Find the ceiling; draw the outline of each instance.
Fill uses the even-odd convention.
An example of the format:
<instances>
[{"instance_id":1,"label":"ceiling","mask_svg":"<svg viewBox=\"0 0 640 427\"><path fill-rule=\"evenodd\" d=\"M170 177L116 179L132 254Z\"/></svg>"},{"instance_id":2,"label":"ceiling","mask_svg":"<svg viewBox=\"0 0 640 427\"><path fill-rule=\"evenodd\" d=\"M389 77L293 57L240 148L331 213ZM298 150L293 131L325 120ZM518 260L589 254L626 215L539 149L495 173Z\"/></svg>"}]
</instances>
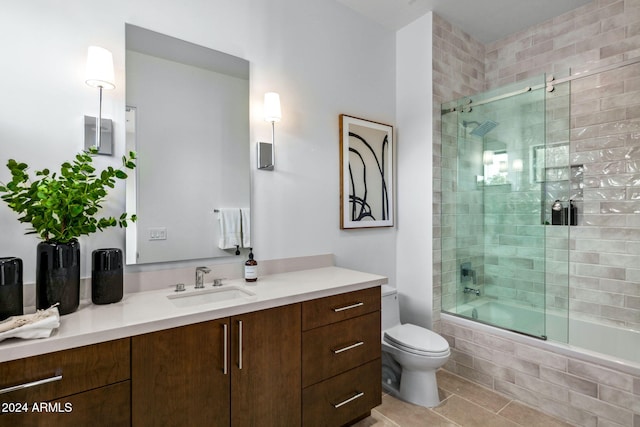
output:
<instances>
[{"instance_id":1,"label":"ceiling","mask_svg":"<svg viewBox=\"0 0 640 427\"><path fill-rule=\"evenodd\" d=\"M490 43L581 6L590 3L595 0L336 0L345 5L393 30L399 29L428 12L433 11L440 16L482 43Z\"/></svg>"}]
</instances>

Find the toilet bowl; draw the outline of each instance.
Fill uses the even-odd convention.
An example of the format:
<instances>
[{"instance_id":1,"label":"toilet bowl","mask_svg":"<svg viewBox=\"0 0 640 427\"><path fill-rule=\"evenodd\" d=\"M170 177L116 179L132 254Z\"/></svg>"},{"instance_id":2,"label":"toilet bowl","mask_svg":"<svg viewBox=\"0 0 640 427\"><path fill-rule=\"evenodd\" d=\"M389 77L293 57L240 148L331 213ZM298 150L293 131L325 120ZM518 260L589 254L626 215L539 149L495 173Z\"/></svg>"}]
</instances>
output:
<instances>
[{"instance_id":1,"label":"toilet bowl","mask_svg":"<svg viewBox=\"0 0 640 427\"><path fill-rule=\"evenodd\" d=\"M403 400L426 407L434 407L440 403L435 372L448 361L450 354L449 344L445 339L436 333L420 326L400 323L399 310L397 291L392 286L382 285L382 332L383 372L383 388L389 393Z\"/></svg>"}]
</instances>

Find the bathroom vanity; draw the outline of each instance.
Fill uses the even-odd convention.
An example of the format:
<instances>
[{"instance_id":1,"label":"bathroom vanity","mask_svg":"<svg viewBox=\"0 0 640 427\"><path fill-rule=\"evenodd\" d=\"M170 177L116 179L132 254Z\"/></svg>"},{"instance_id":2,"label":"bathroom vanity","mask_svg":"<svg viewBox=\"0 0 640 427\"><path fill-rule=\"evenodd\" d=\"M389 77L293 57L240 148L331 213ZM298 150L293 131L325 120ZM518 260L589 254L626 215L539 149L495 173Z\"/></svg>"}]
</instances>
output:
<instances>
[{"instance_id":1,"label":"bathroom vanity","mask_svg":"<svg viewBox=\"0 0 640 427\"><path fill-rule=\"evenodd\" d=\"M50 339L26 341L12 340L0 344L0 390L27 384L33 385L0 394L0 425L113 426L288 425L343 425L369 415L371 409L381 403L380 324L380 285L386 283L385 277L334 267L265 276L254 286L246 287L253 295L228 302L176 307L168 297L173 290L165 290L126 295L122 302L106 306L84 306L77 312L63 317L61 327ZM244 287L241 281L229 281L229 286Z\"/></svg>"}]
</instances>

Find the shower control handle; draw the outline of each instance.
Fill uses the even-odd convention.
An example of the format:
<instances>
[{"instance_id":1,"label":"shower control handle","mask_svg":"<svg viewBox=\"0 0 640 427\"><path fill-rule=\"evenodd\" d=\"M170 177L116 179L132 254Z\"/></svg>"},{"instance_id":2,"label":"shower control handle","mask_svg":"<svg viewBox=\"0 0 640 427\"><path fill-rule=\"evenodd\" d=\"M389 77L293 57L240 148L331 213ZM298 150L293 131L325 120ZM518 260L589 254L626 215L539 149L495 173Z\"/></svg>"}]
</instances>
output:
<instances>
[{"instance_id":1,"label":"shower control handle","mask_svg":"<svg viewBox=\"0 0 640 427\"><path fill-rule=\"evenodd\" d=\"M476 271L472 267L470 262L465 262L460 265L460 271L461 281L465 281L472 280L473 284L477 283Z\"/></svg>"},{"instance_id":2,"label":"shower control handle","mask_svg":"<svg viewBox=\"0 0 640 427\"><path fill-rule=\"evenodd\" d=\"M480 291L479 289L475 289L467 287L466 286L463 290L463 293L467 294L468 293L472 293L476 295L476 296L480 296Z\"/></svg>"}]
</instances>

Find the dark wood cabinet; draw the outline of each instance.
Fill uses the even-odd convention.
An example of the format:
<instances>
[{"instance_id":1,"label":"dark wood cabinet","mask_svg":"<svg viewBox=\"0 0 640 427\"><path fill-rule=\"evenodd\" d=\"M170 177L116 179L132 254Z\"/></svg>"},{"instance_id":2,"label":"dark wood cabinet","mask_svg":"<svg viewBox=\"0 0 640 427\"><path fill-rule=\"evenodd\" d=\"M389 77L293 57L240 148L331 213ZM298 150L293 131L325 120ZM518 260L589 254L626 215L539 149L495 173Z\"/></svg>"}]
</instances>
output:
<instances>
[{"instance_id":1,"label":"dark wood cabinet","mask_svg":"<svg viewBox=\"0 0 640 427\"><path fill-rule=\"evenodd\" d=\"M132 337L132 425L136 427L151 426L181 427L188 426L229 426L229 398L230 374L228 357L229 319L226 318Z\"/></svg>"},{"instance_id":2,"label":"dark wood cabinet","mask_svg":"<svg viewBox=\"0 0 640 427\"><path fill-rule=\"evenodd\" d=\"M300 370L300 304L295 304L132 337L133 426L178 426L182 427L221 426L296 426L301 424Z\"/></svg>"},{"instance_id":3,"label":"dark wood cabinet","mask_svg":"<svg viewBox=\"0 0 640 427\"><path fill-rule=\"evenodd\" d=\"M303 425L307 427L318 426L341 426L353 422L370 414L371 409L380 404L382 391L381 382L381 292L379 287L367 289L304 302L302 306L303 327L302 374L303 381L302 396Z\"/></svg>"},{"instance_id":4,"label":"dark wood cabinet","mask_svg":"<svg viewBox=\"0 0 640 427\"><path fill-rule=\"evenodd\" d=\"M301 311L300 304L294 304L232 317L232 351L231 402L232 426L237 427L247 426L276 427L301 425Z\"/></svg>"},{"instance_id":5,"label":"dark wood cabinet","mask_svg":"<svg viewBox=\"0 0 640 427\"><path fill-rule=\"evenodd\" d=\"M130 410L131 406L130 387L130 339L126 338L2 363L0 365L0 427L27 426L78 426L85 425L110 427L121 426L130 426Z\"/></svg>"},{"instance_id":6,"label":"dark wood cabinet","mask_svg":"<svg viewBox=\"0 0 640 427\"><path fill-rule=\"evenodd\" d=\"M340 426L366 416L381 400L380 333L380 287L357 291L184 326L68 350L0 363L0 404L28 403L28 412L9 411L8 405L0 415L0 427L27 426L167 427L244 426L278 427L313 426ZM33 412L34 404L42 405L42 412ZM38 384L24 388L19 386L32 383Z\"/></svg>"}]
</instances>

